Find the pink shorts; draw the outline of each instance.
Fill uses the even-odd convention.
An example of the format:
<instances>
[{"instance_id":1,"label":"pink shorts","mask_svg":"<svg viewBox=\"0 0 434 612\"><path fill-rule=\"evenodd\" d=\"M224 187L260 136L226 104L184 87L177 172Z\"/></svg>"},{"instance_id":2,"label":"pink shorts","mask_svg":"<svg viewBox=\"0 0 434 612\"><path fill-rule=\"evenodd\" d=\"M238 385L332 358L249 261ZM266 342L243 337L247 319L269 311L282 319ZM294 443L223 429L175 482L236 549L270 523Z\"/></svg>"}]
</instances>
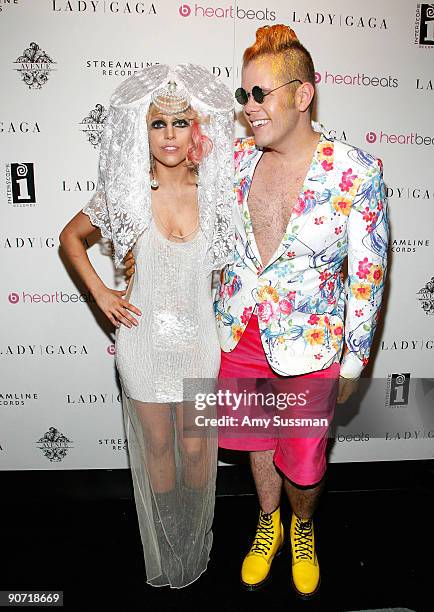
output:
<instances>
[{"instance_id":1,"label":"pink shorts","mask_svg":"<svg viewBox=\"0 0 434 612\"><path fill-rule=\"evenodd\" d=\"M257 317L253 314L238 344L232 352L222 352L219 376L219 390L232 393L237 391L241 399L241 390L261 392L272 389L277 398L276 391L287 391L286 396L296 393L297 398L301 397L297 392L303 391L309 398L308 404L296 406L279 414L279 410L262 407L260 412L250 404L241 405L236 409L231 405L218 406L218 418L232 416L238 419L237 427L219 426L219 446L226 449L250 451L274 450L273 463L293 482L302 486L317 484L322 478L326 470L326 452L329 426L333 418L337 395L340 364L336 362L326 369L302 375L287 377L280 376L273 371L267 361L262 345ZM246 414L264 414L264 409L272 422L277 414L279 424L289 416L295 419L299 417L321 417L323 425L319 427L298 427L290 429L278 426L265 429L264 424L255 430L254 426L249 429L239 427ZM266 421L259 419L261 423Z\"/></svg>"}]
</instances>

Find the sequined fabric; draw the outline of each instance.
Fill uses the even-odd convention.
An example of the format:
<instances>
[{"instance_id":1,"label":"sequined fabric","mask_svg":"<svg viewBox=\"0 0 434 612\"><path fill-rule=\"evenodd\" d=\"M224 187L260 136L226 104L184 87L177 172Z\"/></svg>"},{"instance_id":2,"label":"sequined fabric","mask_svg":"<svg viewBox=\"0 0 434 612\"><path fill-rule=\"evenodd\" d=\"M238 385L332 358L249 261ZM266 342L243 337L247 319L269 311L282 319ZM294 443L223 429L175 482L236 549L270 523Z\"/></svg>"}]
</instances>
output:
<instances>
[{"instance_id":1,"label":"sequined fabric","mask_svg":"<svg viewBox=\"0 0 434 612\"><path fill-rule=\"evenodd\" d=\"M211 274L204 265L208 242L202 229L187 243L171 242L162 236L152 220L134 246L136 269L128 299L142 311L139 325L130 329L123 326L117 331L116 362L121 381L123 394L123 411L139 526L144 552L147 580L153 586L184 587L197 579L206 569L211 548L217 462L217 437L207 435L199 438L185 437L183 423L192 405L183 401L183 378L217 378L220 362L220 351L212 305L211 290Z\"/></svg>"},{"instance_id":2,"label":"sequined fabric","mask_svg":"<svg viewBox=\"0 0 434 612\"><path fill-rule=\"evenodd\" d=\"M127 298L142 311L139 325L130 329L123 326L117 331L116 362L122 386L122 404L138 520L144 554L147 582L155 586L183 587L196 580L207 567L211 545L217 459L217 436L184 437L184 422L192 402L183 401L183 378L215 379L219 370L220 352L211 298L212 271L220 269L232 259L233 247L232 207L233 203L233 101L230 91L203 67L189 64L172 67L159 65L149 67L123 82L113 94L101 141L98 182L96 192L83 211L113 245L115 267L120 267L127 252L133 248L137 268ZM213 150L199 165L198 201L200 229L190 241L182 243L168 241L156 228L151 212L150 161L146 119L153 92L172 80L188 91L192 108L200 115L202 131L212 140Z\"/></svg>"},{"instance_id":3,"label":"sequined fabric","mask_svg":"<svg viewBox=\"0 0 434 612\"><path fill-rule=\"evenodd\" d=\"M203 260L208 246L203 232L199 231L190 241L183 243L170 241L163 237L152 221L149 227L139 239L133 249L136 262L136 269L129 301L140 309L139 325L130 329L123 325L118 329L116 343L116 362L123 388L131 398L145 402L183 402L183 378L213 378L217 376L220 360L220 351L213 311L211 291L211 274L205 270Z\"/></svg>"}]
</instances>

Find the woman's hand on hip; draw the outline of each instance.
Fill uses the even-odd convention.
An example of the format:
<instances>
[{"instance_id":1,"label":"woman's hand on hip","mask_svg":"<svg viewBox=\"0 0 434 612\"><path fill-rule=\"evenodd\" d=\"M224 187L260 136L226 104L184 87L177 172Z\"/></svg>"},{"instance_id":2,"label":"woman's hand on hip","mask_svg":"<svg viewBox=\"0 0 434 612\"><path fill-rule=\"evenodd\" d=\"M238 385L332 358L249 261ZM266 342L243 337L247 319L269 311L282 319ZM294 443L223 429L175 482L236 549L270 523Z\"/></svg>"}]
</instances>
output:
<instances>
[{"instance_id":1,"label":"woman's hand on hip","mask_svg":"<svg viewBox=\"0 0 434 612\"><path fill-rule=\"evenodd\" d=\"M117 327L120 327L121 323L127 327L138 326L138 321L129 313L132 312L139 316L142 314L139 309L124 299L125 291L121 291L104 287L94 296L97 304L110 321Z\"/></svg>"}]
</instances>

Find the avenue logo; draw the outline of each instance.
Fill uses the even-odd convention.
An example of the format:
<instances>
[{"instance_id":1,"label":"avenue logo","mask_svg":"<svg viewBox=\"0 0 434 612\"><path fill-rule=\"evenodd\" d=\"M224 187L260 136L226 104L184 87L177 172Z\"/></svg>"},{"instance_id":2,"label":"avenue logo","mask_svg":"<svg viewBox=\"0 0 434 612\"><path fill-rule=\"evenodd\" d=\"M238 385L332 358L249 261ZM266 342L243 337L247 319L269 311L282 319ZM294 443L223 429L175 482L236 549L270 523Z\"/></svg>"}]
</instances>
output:
<instances>
[{"instance_id":1,"label":"avenue logo","mask_svg":"<svg viewBox=\"0 0 434 612\"><path fill-rule=\"evenodd\" d=\"M36 442L37 447L42 451L44 456L51 462L60 462L65 458L70 448L72 448L72 441L68 438L55 427L50 427L46 433L40 438Z\"/></svg>"},{"instance_id":2,"label":"avenue logo","mask_svg":"<svg viewBox=\"0 0 434 612\"><path fill-rule=\"evenodd\" d=\"M419 302L422 309L427 315L434 315L434 276L425 284L425 286L417 292Z\"/></svg>"},{"instance_id":3,"label":"avenue logo","mask_svg":"<svg viewBox=\"0 0 434 612\"><path fill-rule=\"evenodd\" d=\"M105 121L107 117L108 112L103 105L98 103L82 120L79 125L82 126L81 131L85 133L88 142L96 149L100 144Z\"/></svg>"},{"instance_id":4,"label":"avenue logo","mask_svg":"<svg viewBox=\"0 0 434 612\"><path fill-rule=\"evenodd\" d=\"M14 63L18 66L14 69L20 73L22 81L27 85L29 89L41 89L47 82L51 71L56 70L54 67L55 62L46 52L41 49L37 43L31 42L28 48L23 51L22 55L17 58Z\"/></svg>"}]
</instances>

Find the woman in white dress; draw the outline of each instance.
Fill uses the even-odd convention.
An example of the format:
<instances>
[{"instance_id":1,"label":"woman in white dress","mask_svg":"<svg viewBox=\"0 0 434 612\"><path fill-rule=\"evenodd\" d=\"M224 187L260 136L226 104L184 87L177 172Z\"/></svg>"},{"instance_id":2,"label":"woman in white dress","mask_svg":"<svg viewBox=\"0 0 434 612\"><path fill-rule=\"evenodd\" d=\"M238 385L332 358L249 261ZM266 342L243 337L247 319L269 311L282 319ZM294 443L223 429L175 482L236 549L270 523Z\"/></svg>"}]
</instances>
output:
<instances>
[{"instance_id":1,"label":"woman in white dress","mask_svg":"<svg viewBox=\"0 0 434 612\"><path fill-rule=\"evenodd\" d=\"M163 65L149 67L123 82L112 95L101 144L98 187L87 206L66 225L59 237L62 247L101 309L116 327L116 363L122 387L123 410L139 525L144 551L147 581L154 586L183 587L196 580L207 567L212 540L217 454L217 437L209 435L183 435L184 420L191 405L183 392L183 379L216 379L219 370L220 352L212 306L211 285L212 270L221 268L231 258L232 242L231 208L233 199L232 180L233 107L231 93L203 67L184 63L173 68ZM107 288L90 263L82 241L96 228L113 243L115 265L120 266L127 252L132 249L136 262L135 273L126 292Z\"/></svg>"}]
</instances>

